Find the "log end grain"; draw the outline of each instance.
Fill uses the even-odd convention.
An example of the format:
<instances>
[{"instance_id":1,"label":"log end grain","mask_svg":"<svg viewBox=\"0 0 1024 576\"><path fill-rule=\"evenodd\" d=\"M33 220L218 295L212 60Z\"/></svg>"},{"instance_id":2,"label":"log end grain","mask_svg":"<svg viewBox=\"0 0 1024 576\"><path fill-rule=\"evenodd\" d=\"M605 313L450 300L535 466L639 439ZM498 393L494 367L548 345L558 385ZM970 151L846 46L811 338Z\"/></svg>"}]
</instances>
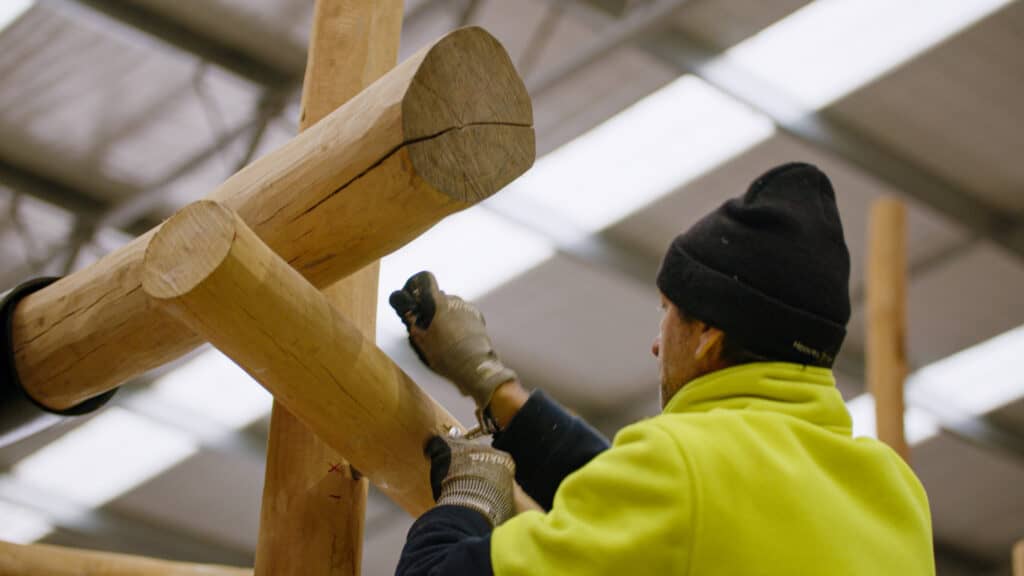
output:
<instances>
[{"instance_id":1,"label":"log end grain","mask_svg":"<svg viewBox=\"0 0 1024 576\"><path fill-rule=\"evenodd\" d=\"M142 287L153 298L162 299L177 298L190 292L219 267L227 256L235 237L237 220L232 212L217 202L209 201L197 201L180 210L167 221L153 237L146 249L142 274Z\"/></svg>"},{"instance_id":2,"label":"log end grain","mask_svg":"<svg viewBox=\"0 0 1024 576\"><path fill-rule=\"evenodd\" d=\"M507 125L471 125L450 131L430 139L409 145L409 157L418 176L438 191L460 203L471 205L489 197L510 183L532 166L535 155L534 130L530 127Z\"/></svg>"},{"instance_id":3,"label":"log end grain","mask_svg":"<svg viewBox=\"0 0 1024 576\"><path fill-rule=\"evenodd\" d=\"M458 201L471 204L492 195L531 167L535 158L535 139L531 101L524 84L503 46L489 33L477 26L457 30L442 38L427 51L402 102L403 131L413 165L418 175L439 191Z\"/></svg>"}]
</instances>

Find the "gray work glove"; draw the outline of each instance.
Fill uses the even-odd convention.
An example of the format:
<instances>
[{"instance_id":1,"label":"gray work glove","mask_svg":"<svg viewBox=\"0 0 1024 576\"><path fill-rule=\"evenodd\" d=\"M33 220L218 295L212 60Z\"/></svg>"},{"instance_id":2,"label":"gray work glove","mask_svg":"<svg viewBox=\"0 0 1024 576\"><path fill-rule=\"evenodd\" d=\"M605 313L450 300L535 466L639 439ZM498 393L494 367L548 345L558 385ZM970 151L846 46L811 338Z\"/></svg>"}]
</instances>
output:
<instances>
[{"instance_id":1,"label":"gray work glove","mask_svg":"<svg viewBox=\"0 0 1024 576\"><path fill-rule=\"evenodd\" d=\"M493 529L512 516L514 508L513 489L515 466L511 455L482 444L478 444L466 439L436 436L427 443L426 453L431 459L430 480L436 504L461 506L478 511L487 518Z\"/></svg>"},{"instance_id":2,"label":"gray work glove","mask_svg":"<svg viewBox=\"0 0 1024 576\"><path fill-rule=\"evenodd\" d=\"M411 344L423 362L435 372L453 382L463 394L474 399L478 408L478 417L483 425L482 413L488 407L496 387L517 377L515 372L505 366L494 350L487 334L483 316L474 305L456 296L447 295L439 289L435 277L429 272L421 272L409 278L402 290L391 293L389 301L409 331Z\"/></svg>"}]
</instances>

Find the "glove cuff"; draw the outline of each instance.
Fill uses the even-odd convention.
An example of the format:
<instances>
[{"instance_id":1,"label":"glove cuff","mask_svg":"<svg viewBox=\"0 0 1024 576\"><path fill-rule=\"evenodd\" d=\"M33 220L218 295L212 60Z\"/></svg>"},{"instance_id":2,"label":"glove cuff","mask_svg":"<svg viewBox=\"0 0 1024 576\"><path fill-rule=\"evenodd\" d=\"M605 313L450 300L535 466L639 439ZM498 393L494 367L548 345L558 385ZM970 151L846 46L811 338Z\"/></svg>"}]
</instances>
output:
<instances>
[{"instance_id":1,"label":"glove cuff","mask_svg":"<svg viewBox=\"0 0 1024 576\"><path fill-rule=\"evenodd\" d=\"M438 505L453 505L472 509L482 514L488 521L492 528L500 525L513 515L513 503L509 491L504 491L493 483L483 478L470 476L462 476L447 479L443 482L441 494L437 500Z\"/></svg>"},{"instance_id":2,"label":"glove cuff","mask_svg":"<svg viewBox=\"0 0 1024 576\"><path fill-rule=\"evenodd\" d=\"M496 389L502 384L518 378L516 372L505 366L498 358L489 358L476 369L478 374L484 373L483 377L471 389L471 395L480 411L487 410Z\"/></svg>"}]
</instances>

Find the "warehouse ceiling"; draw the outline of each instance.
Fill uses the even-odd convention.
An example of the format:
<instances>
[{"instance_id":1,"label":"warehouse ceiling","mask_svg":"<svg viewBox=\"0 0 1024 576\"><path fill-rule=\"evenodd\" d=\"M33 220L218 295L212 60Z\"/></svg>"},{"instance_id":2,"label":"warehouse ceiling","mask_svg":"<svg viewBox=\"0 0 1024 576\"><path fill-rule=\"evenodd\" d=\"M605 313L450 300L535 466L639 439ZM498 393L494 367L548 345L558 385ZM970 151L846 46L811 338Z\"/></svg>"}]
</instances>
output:
<instances>
[{"instance_id":1,"label":"warehouse ceiling","mask_svg":"<svg viewBox=\"0 0 1024 576\"><path fill-rule=\"evenodd\" d=\"M643 0L630 2L569 0L407 0L400 59L462 24L482 25L503 41L533 95L539 158L533 169L492 199L446 220L382 263L382 296L424 267L435 271L445 289L480 301L499 350L529 386L543 388L607 432L657 411L657 374L649 349L657 327L657 294L652 282L661 254L674 236L774 164L800 159L820 165L834 181L853 262L854 315L836 373L860 432L871 433L871 397L864 394L864 263L869 205L884 194L903 198L909 206L908 436L913 445L913 465L930 494L940 574L1008 574L1010 544L1024 536L1024 167L1024 67L1024 1L997 0L915 2L911 0ZM4 0L0 13L0 290L33 276L66 274L88 265L210 191L236 170L288 141L297 131L298 103L312 8L310 0ZM0 539L44 542L189 560L252 565L258 526L270 396L215 350L204 349L128 384L105 411L0 450ZM391 574L411 519L388 499L372 491L367 514L364 575ZM472 419L471 405L422 368L404 343L401 325L384 305L378 314L378 341L426 390L465 422Z\"/></svg>"}]
</instances>

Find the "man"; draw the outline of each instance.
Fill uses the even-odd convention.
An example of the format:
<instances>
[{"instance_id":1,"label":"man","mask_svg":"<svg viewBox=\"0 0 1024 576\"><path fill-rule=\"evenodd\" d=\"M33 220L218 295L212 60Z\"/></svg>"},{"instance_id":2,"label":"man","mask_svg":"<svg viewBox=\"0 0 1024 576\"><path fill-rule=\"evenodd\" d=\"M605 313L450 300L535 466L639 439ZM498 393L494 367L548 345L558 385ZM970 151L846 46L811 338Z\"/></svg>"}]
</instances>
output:
<instances>
[{"instance_id":1,"label":"man","mask_svg":"<svg viewBox=\"0 0 1024 576\"><path fill-rule=\"evenodd\" d=\"M929 508L924 490L908 466L889 447L868 438L851 439L851 423L830 369L842 342L850 312L848 289L849 259L832 186L821 170L806 164L785 164L762 175L742 197L730 200L672 241L657 278L664 313L653 350L660 367L663 414L622 429L609 449L599 435L539 392L528 394L491 348L482 317L472 305L440 291L429 272L416 275L390 300L409 328L410 339L423 361L476 400L481 421L494 431L493 448L454 438L433 438L427 449L432 461L431 481L438 506L421 516L410 530L397 572L402 576L569 574L589 575L748 574L913 575L934 574ZM511 516L513 468L516 481L545 509Z\"/></svg>"}]
</instances>

